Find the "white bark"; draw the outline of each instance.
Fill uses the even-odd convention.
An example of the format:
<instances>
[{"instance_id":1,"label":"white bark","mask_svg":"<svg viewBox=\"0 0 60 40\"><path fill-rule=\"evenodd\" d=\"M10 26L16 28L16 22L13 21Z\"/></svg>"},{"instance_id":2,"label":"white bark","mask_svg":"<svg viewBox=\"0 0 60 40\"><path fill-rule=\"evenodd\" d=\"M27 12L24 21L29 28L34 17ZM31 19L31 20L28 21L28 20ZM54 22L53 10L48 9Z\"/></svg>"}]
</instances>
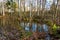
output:
<instances>
[{"instance_id":1,"label":"white bark","mask_svg":"<svg viewBox=\"0 0 60 40\"><path fill-rule=\"evenodd\" d=\"M2 6L3 12L3 16L5 16L4 6L4 2L2 2Z\"/></svg>"},{"instance_id":2,"label":"white bark","mask_svg":"<svg viewBox=\"0 0 60 40\"><path fill-rule=\"evenodd\" d=\"M38 15L37 13L38 17L40 15L39 11L40 7L41 6L39 1L41 0L37 0L37 11Z\"/></svg>"},{"instance_id":3,"label":"white bark","mask_svg":"<svg viewBox=\"0 0 60 40\"><path fill-rule=\"evenodd\" d=\"M31 2L30 0L30 18L32 14L31 10L32 12L32 9L31 5L32 7Z\"/></svg>"}]
</instances>

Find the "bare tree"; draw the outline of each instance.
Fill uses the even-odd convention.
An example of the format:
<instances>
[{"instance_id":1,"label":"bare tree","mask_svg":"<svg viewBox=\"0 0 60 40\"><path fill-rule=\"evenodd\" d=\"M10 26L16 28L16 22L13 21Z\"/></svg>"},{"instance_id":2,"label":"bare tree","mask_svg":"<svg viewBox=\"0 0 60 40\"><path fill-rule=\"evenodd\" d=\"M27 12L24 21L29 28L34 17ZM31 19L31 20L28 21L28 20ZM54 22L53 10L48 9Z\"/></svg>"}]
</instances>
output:
<instances>
[{"instance_id":1,"label":"bare tree","mask_svg":"<svg viewBox=\"0 0 60 40\"><path fill-rule=\"evenodd\" d=\"M45 8L46 0L42 0L42 18L44 15Z\"/></svg>"},{"instance_id":2,"label":"bare tree","mask_svg":"<svg viewBox=\"0 0 60 40\"><path fill-rule=\"evenodd\" d=\"M37 0L37 11L38 15L37 13L38 17L40 13L39 14L40 5L41 7L40 2L40 0Z\"/></svg>"},{"instance_id":3,"label":"bare tree","mask_svg":"<svg viewBox=\"0 0 60 40\"><path fill-rule=\"evenodd\" d=\"M60 20L59 13L60 9L59 8L59 4L60 0L57 0L57 9L56 14L58 19L57 20L58 25L60 23L59 20Z\"/></svg>"},{"instance_id":4,"label":"bare tree","mask_svg":"<svg viewBox=\"0 0 60 40\"><path fill-rule=\"evenodd\" d=\"M3 16L5 16L5 12L4 9L5 11L4 6L4 0L3 0L2 4L3 12Z\"/></svg>"},{"instance_id":5,"label":"bare tree","mask_svg":"<svg viewBox=\"0 0 60 40\"><path fill-rule=\"evenodd\" d=\"M39 0L37 0L37 11L39 17Z\"/></svg>"}]
</instances>

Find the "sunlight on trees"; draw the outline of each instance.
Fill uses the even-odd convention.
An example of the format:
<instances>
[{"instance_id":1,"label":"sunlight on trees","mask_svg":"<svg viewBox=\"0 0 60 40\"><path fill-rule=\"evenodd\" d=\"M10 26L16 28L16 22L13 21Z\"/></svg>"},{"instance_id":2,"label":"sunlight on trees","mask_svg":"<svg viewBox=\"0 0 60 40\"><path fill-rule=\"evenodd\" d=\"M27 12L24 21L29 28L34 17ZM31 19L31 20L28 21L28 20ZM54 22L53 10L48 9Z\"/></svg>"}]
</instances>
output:
<instances>
[{"instance_id":1,"label":"sunlight on trees","mask_svg":"<svg viewBox=\"0 0 60 40\"><path fill-rule=\"evenodd\" d=\"M26 7L26 0L18 0L15 2L15 0L11 0L9 1L9 0L6 1L6 3L4 4L4 9L6 9L7 11L4 10L1 12L1 15L4 12L5 13L5 16L2 15L2 16L0 16L0 27L2 28L3 31L2 32L4 35L8 36L8 39L13 40L16 39L16 40L19 39L19 40L25 40L25 39L28 39L29 40L31 39L30 37L32 37L32 39L35 39L38 40L39 39L40 40L39 38L41 37L44 37L45 33L44 31L42 33L38 31L38 29L40 27L39 25L41 25L42 26L43 24L45 24L49 26L49 29L48 30L49 32L47 32L47 34L49 33L50 35L51 33L55 35L57 35L57 30L60 26L59 25L60 25L60 24L58 24L60 22L59 20L60 20L60 16L59 13L60 13L60 10L56 8L58 7L58 2L56 6L55 3L52 3L52 5L51 5L50 10L45 9L46 0L43 1L40 1L40 0L35 0L36 1L36 5L34 5L34 3L32 3L33 2L33 0L29 0L28 5L29 6L29 10L28 11L26 11L28 9L28 7ZM32 25L33 25L33 23L36 23L37 27L36 27L36 31L34 32L32 31ZM29 23L29 31L25 31L26 23ZM25 24L23 25L24 27L21 26L22 21ZM40 36L40 35L43 35L43 36ZM19 4L18 2L20 2ZM57 21L59 22L57 23ZM41 3L41 2L43 2ZM41 8L41 7L43 7ZM38 35L38 34L40 34ZM35 36L37 36L35 37ZM16 37L18 37L16 38ZM58 20L57 19L58 19ZM58 27L59 26L59 27ZM5 33L4 33L5 32ZM41 34L40 33L41 33ZM10 35L9 35L10 34ZM11 37L11 38L10 38ZM30 38L30 39L29 39Z\"/></svg>"}]
</instances>

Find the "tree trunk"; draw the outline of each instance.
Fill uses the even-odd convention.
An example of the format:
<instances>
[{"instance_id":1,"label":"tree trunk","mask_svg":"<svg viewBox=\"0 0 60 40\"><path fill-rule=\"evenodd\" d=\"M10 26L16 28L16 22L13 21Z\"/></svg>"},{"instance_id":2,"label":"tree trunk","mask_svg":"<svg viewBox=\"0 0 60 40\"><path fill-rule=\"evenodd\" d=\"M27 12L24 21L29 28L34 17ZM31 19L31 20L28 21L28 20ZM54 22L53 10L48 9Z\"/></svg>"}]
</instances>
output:
<instances>
[{"instance_id":1,"label":"tree trunk","mask_svg":"<svg viewBox=\"0 0 60 40\"><path fill-rule=\"evenodd\" d=\"M4 17L5 15L4 6L4 2L2 2L3 14Z\"/></svg>"},{"instance_id":2,"label":"tree trunk","mask_svg":"<svg viewBox=\"0 0 60 40\"><path fill-rule=\"evenodd\" d=\"M39 17L39 0L37 0L37 14Z\"/></svg>"},{"instance_id":3,"label":"tree trunk","mask_svg":"<svg viewBox=\"0 0 60 40\"><path fill-rule=\"evenodd\" d=\"M46 0L42 0L42 17L44 17L44 13L45 9Z\"/></svg>"},{"instance_id":4,"label":"tree trunk","mask_svg":"<svg viewBox=\"0 0 60 40\"><path fill-rule=\"evenodd\" d=\"M31 30L32 26L32 5L31 1L29 1L30 7L30 22L29 20L30 26L30 32L32 32L32 28Z\"/></svg>"}]
</instances>

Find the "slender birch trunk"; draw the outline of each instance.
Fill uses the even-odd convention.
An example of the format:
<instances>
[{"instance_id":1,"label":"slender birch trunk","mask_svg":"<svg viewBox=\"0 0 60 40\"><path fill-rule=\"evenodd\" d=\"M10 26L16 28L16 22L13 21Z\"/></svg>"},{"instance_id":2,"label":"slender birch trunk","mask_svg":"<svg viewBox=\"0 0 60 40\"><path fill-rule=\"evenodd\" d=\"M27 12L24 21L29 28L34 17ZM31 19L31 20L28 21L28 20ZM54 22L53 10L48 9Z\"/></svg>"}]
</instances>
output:
<instances>
[{"instance_id":1,"label":"slender birch trunk","mask_svg":"<svg viewBox=\"0 0 60 40\"><path fill-rule=\"evenodd\" d=\"M37 0L37 14L39 17L39 0Z\"/></svg>"},{"instance_id":2,"label":"slender birch trunk","mask_svg":"<svg viewBox=\"0 0 60 40\"><path fill-rule=\"evenodd\" d=\"M18 16L19 22L18 23L20 26L21 18L21 12L20 8L21 6L21 0L18 0Z\"/></svg>"},{"instance_id":3,"label":"slender birch trunk","mask_svg":"<svg viewBox=\"0 0 60 40\"><path fill-rule=\"evenodd\" d=\"M45 9L46 0L42 0L42 17L44 17L44 13Z\"/></svg>"},{"instance_id":4,"label":"slender birch trunk","mask_svg":"<svg viewBox=\"0 0 60 40\"><path fill-rule=\"evenodd\" d=\"M56 12L58 18L57 21L58 25L59 23L59 16L58 15L59 13L60 12ZM57 0L57 11L60 10L58 8L58 4L59 0Z\"/></svg>"},{"instance_id":5,"label":"slender birch trunk","mask_svg":"<svg viewBox=\"0 0 60 40\"><path fill-rule=\"evenodd\" d=\"M25 0L24 1L24 17L25 15ZM24 20L24 30L25 28L25 24L26 24Z\"/></svg>"},{"instance_id":6,"label":"slender birch trunk","mask_svg":"<svg viewBox=\"0 0 60 40\"><path fill-rule=\"evenodd\" d=\"M31 0L29 1L30 7L30 22L29 20L30 24L30 32L32 32L31 27L32 29L32 5Z\"/></svg>"},{"instance_id":7,"label":"slender birch trunk","mask_svg":"<svg viewBox=\"0 0 60 40\"><path fill-rule=\"evenodd\" d=\"M56 11L55 18L57 21L57 6L58 2L56 5Z\"/></svg>"},{"instance_id":8,"label":"slender birch trunk","mask_svg":"<svg viewBox=\"0 0 60 40\"><path fill-rule=\"evenodd\" d=\"M3 14L4 17L5 15L4 6L4 2L2 2ZM3 1L4 1L5 0L3 0Z\"/></svg>"},{"instance_id":9,"label":"slender birch trunk","mask_svg":"<svg viewBox=\"0 0 60 40\"><path fill-rule=\"evenodd\" d=\"M4 7L4 0L2 3L2 7L3 11L2 9L3 15L4 16L5 16L5 12ZM3 16L3 22L2 20L3 23L3 27L5 24L5 17L4 18Z\"/></svg>"}]
</instances>

